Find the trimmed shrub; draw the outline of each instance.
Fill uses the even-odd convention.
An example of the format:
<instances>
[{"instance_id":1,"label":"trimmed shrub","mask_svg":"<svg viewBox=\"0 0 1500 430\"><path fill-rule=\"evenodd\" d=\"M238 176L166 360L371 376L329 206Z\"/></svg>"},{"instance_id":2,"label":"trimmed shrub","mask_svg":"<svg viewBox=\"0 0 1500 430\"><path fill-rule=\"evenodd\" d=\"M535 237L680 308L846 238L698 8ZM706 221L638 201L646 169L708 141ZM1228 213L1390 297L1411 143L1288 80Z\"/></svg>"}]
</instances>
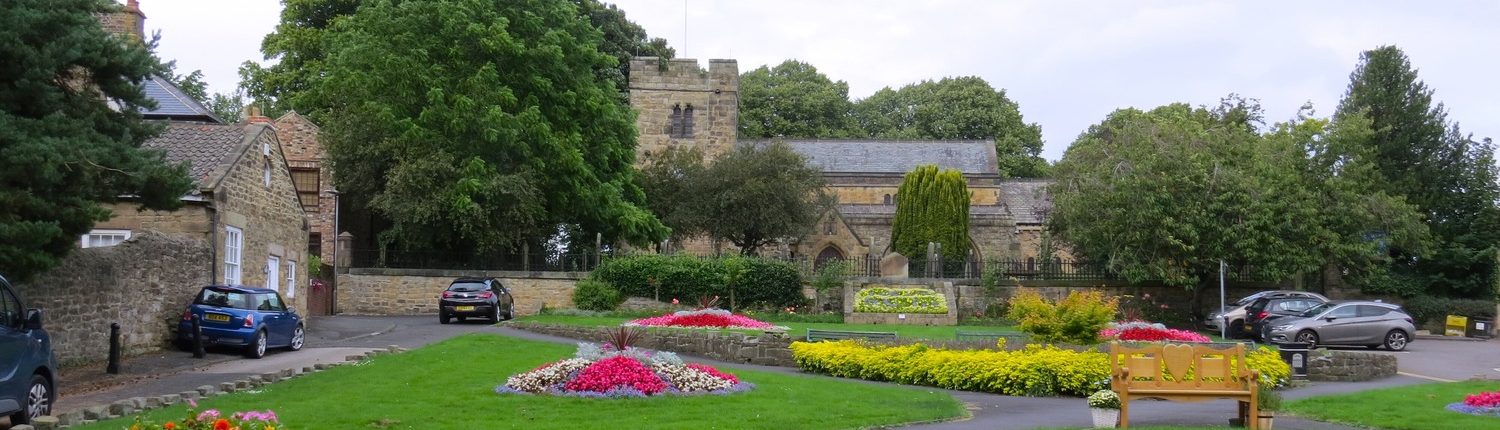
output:
<instances>
[{"instance_id":1,"label":"trimmed shrub","mask_svg":"<svg viewBox=\"0 0 1500 430\"><path fill-rule=\"evenodd\" d=\"M1442 322L1447 315L1459 315L1474 318L1491 318L1495 315L1496 307L1496 302L1492 300L1460 299L1426 296L1417 296L1406 300L1403 307L1413 318L1420 329L1425 323L1436 321Z\"/></svg>"},{"instance_id":2,"label":"trimmed shrub","mask_svg":"<svg viewBox=\"0 0 1500 430\"><path fill-rule=\"evenodd\" d=\"M1032 345L1017 351L933 349L921 344L890 346L848 340L832 342L794 342L791 346L794 360L803 371L828 374L834 376L938 387L948 389L1026 396L1045 396L1066 395L1082 397L1107 387L1110 370L1107 353L1092 351L1075 351L1052 346ZM1284 384L1291 371L1273 348L1259 347L1248 354L1245 365L1262 373L1262 382Z\"/></svg>"},{"instance_id":3,"label":"trimmed shrub","mask_svg":"<svg viewBox=\"0 0 1500 430\"><path fill-rule=\"evenodd\" d=\"M592 311L612 311L625 300L625 296L615 288L605 283L589 279L585 279L578 282L574 291L573 298L574 305L580 309Z\"/></svg>"},{"instance_id":4,"label":"trimmed shrub","mask_svg":"<svg viewBox=\"0 0 1500 430\"><path fill-rule=\"evenodd\" d=\"M745 271L734 285L736 306L740 308L779 308L802 305L806 300L801 291L801 278L796 266L789 263L757 258L737 257L704 258L682 255L643 254L613 258L605 261L591 273L590 278L611 285L627 296L657 297L658 290L662 301L669 301L674 298L688 303L702 297L719 296L726 305L730 294L726 284L728 272L725 262L734 259L742 261Z\"/></svg>"},{"instance_id":5,"label":"trimmed shrub","mask_svg":"<svg viewBox=\"0 0 1500 430\"><path fill-rule=\"evenodd\" d=\"M1064 299L1054 304L1033 291L1023 288L1014 295L1009 304L1007 318L1018 322L1021 330L1031 335L1037 341L1047 343L1064 343L1082 345L1091 345L1099 342L1099 332L1113 321L1118 308L1118 301L1114 298L1105 298L1100 291L1073 291Z\"/></svg>"},{"instance_id":6,"label":"trimmed shrub","mask_svg":"<svg viewBox=\"0 0 1500 430\"><path fill-rule=\"evenodd\" d=\"M907 288L897 289L876 287L863 289L856 294L854 312L899 313L935 314L946 314L949 310L945 298L942 294L932 290L923 288Z\"/></svg>"}]
</instances>

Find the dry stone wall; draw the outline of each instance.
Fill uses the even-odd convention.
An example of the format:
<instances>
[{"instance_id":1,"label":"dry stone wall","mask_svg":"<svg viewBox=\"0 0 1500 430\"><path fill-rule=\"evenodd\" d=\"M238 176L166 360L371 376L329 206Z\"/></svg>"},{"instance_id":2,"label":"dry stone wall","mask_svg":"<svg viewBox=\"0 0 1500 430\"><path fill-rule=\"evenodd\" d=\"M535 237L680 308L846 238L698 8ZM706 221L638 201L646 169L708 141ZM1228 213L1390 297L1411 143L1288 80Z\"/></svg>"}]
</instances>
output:
<instances>
[{"instance_id":1,"label":"dry stone wall","mask_svg":"<svg viewBox=\"0 0 1500 430\"><path fill-rule=\"evenodd\" d=\"M364 315L434 315L438 313L437 302L442 291L457 277L499 277L514 296L516 316L534 315L538 313L543 305L549 308L572 308L572 294L578 280L584 277L585 273L555 272L469 271L447 270L396 269L352 269L347 273L338 275L337 302L341 313Z\"/></svg>"},{"instance_id":2,"label":"dry stone wall","mask_svg":"<svg viewBox=\"0 0 1500 430\"><path fill-rule=\"evenodd\" d=\"M1395 355L1366 352L1338 351L1314 352L1309 359L1308 366L1308 379L1312 381L1333 381L1350 382L1365 381L1393 376L1397 374L1398 360Z\"/></svg>"},{"instance_id":3,"label":"dry stone wall","mask_svg":"<svg viewBox=\"0 0 1500 430\"><path fill-rule=\"evenodd\" d=\"M178 236L168 236L152 232L138 232L130 239L112 247L74 250L57 268L16 287L26 306L43 309L44 327L51 336L55 355L61 363L70 364L107 360L110 323L121 324L123 353L133 355L169 346L175 321L198 290L209 282L210 251L208 241Z\"/></svg>"}]
</instances>

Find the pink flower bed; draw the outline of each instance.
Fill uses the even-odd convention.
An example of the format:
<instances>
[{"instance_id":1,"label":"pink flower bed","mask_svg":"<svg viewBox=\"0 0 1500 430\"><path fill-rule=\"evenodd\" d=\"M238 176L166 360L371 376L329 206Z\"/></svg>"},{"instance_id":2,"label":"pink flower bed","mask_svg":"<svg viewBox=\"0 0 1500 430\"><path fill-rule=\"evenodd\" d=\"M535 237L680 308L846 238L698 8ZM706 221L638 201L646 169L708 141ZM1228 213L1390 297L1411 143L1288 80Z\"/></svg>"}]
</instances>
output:
<instances>
[{"instance_id":1,"label":"pink flower bed","mask_svg":"<svg viewBox=\"0 0 1500 430\"><path fill-rule=\"evenodd\" d=\"M765 330L779 327L768 323L719 309L702 309L691 311L680 311L655 317L644 318L630 321L623 325L629 326L666 327L709 328L736 328Z\"/></svg>"},{"instance_id":2,"label":"pink flower bed","mask_svg":"<svg viewBox=\"0 0 1500 430\"><path fill-rule=\"evenodd\" d=\"M1213 342L1207 336L1191 331L1166 328L1160 325L1137 321L1116 323L1100 331L1100 337L1107 340L1156 342L1185 342L1204 343Z\"/></svg>"},{"instance_id":3,"label":"pink flower bed","mask_svg":"<svg viewBox=\"0 0 1500 430\"><path fill-rule=\"evenodd\" d=\"M543 365L535 369L509 377L505 383L494 390L502 394L539 394L591 398L618 398L669 395L730 394L747 391L754 388L753 384L741 381L737 377L707 365L696 363L684 363L676 354L628 347L622 351L609 346L583 343L574 357Z\"/></svg>"}]
</instances>

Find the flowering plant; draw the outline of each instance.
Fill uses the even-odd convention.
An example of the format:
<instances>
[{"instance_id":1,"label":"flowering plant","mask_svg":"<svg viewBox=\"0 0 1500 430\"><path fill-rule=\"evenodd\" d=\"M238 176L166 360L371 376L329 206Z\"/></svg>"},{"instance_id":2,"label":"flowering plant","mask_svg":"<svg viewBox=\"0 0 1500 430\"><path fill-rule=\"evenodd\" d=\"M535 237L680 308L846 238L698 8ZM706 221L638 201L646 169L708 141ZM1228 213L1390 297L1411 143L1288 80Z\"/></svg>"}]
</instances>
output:
<instances>
[{"instance_id":1,"label":"flowering plant","mask_svg":"<svg viewBox=\"0 0 1500 430\"><path fill-rule=\"evenodd\" d=\"M1191 331L1166 328L1164 325L1148 323L1143 321L1113 322L1101 331L1099 337L1108 340L1159 342L1165 341L1207 343L1213 341L1205 336Z\"/></svg>"},{"instance_id":2,"label":"flowering plant","mask_svg":"<svg viewBox=\"0 0 1500 430\"><path fill-rule=\"evenodd\" d=\"M651 351L633 347L618 348L611 344L580 343L575 357L544 365L531 371L511 376L495 392L503 394L543 394L591 398L645 397L659 395L728 394L751 390L754 385L707 365L696 363L685 363L675 353Z\"/></svg>"},{"instance_id":3,"label":"flowering plant","mask_svg":"<svg viewBox=\"0 0 1500 430\"><path fill-rule=\"evenodd\" d=\"M1118 394L1111 390L1107 389L1103 389L1094 392L1087 397L1089 408L1114 409L1119 409L1121 405Z\"/></svg>"},{"instance_id":4,"label":"flowering plant","mask_svg":"<svg viewBox=\"0 0 1500 430\"><path fill-rule=\"evenodd\" d=\"M632 327L637 326L655 326L697 328L733 328L762 330L777 328L785 329L785 327L780 327L742 315L738 315L722 309L696 309L698 310L678 311L670 314L633 320L625 323L624 326Z\"/></svg>"},{"instance_id":5,"label":"flowering plant","mask_svg":"<svg viewBox=\"0 0 1500 430\"><path fill-rule=\"evenodd\" d=\"M1500 391L1482 392L1466 396L1463 402L1453 403L1446 406L1446 409L1458 412L1474 415L1500 417Z\"/></svg>"},{"instance_id":6,"label":"flowering plant","mask_svg":"<svg viewBox=\"0 0 1500 430\"><path fill-rule=\"evenodd\" d=\"M160 424L144 421L142 416L137 416L128 430L269 430L286 429L281 424L276 414L272 410L235 412L226 416L216 409L209 409L198 413L196 401L188 399L189 406L183 419L176 421L170 421Z\"/></svg>"}]
</instances>

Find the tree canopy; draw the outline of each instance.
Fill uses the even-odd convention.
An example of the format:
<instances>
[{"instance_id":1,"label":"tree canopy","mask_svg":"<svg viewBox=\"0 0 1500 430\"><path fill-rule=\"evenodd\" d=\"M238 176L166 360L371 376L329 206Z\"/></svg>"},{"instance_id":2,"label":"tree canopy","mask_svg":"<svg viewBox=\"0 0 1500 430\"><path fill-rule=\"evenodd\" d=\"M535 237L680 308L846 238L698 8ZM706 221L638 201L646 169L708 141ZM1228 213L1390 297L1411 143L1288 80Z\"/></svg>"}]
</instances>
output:
<instances>
[{"instance_id":1,"label":"tree canopy","mask_svg":"<svg viewBox=\"0 0 1500 430\"><path fill-rule=\"evenodd\" d=\"M906 174L897 192L895 216L892 225L892 250L914 260L925 260L928 243L940 244L943 257L948 262L963 262L971 247L968 231L971 194L961 172L955 169L941 170L937 165L923 165Z\"/></svg>"},{"instance_id":2,"label":"tree canopy","mask_svg":"<svg viewBox=\"0 0 1500 430\"><path fill-rule=\"evenodd\" d=\"M607 240L644 244L665 238L669 232L644 206L644 196L632 181L635 135L631 111L617 102L614 84L595 72L616 67L616 59L598 50L602 33L578 17L576 9L565 0L455 0L424 2L376 0L362 3L354 14L339 18L321 34L321 76L296 100L319 108L324 139L341 191L391 223L391 228L379 234L382 243L418 249L506 250L554 234L558 225L578 225L583 231L602 233Z\"/></svg>"},{"instance_id":3,"label":"tree canopy","mask_svg":"<svg viewBox=\"0 0 1500 430\"><path fill-rule=\"evenodd\" d=\"M842 81L832 81L810 64L794 60L788 60L772 68L763 66L742 74L740 80L739 136L753 138L799 137L804 138L838 138L856 135L850 114L853 107L848 95L848 84Z\"/></svg>"},{"instance_id":4,"label":"tree canopy","mask_svg":"<svg viewBox=\"0 0 1500 430\"><path fill-rule=\"evenodd\" d=\"M1444 105L1433 102L1433 90L1418 78L1416 70L1402 51L1394 46L1385 46L1362 53L1335 117L1368 116L1373 131L1366 142L1374 168L1388 194L1404 197L1421 211L1433 236L1431 252L1397 246L1391 250L1398 263L1391 281L1374 287L1376 291L1411 295L1424 292L1473 297L1493 295L1497 275L1496 248L1500 242L1500 194L1492 140L1476 140L1460 131L1458 124L1448 124Z\"/></svg>"},{"instance_id":5,"label":"tree canopy","mask_svg":"<svg viewBox=\"0 0 1500 430\"><path fill-rule=\"evenodd\" d=\"M114 12L119 7L106 0L17 0L0 2L0 39L11 41L0 46L0 121L0 203L0 272L14 280L24 280L57 264L60 258L78 247L78 237L112 215L102 204L117 202L127 195L147 209L172 209L181 205L180 197L193 186L184 166L168 166L160 152L140 148L160 128L144 122L139 111L154 104L144 95L142 84L150 75L163 71L163 65L144 46L104 32L94 15Z\"/></svg>"},{"instance_id":6,"label":"tree canopy","mask_svg":"<svg viewBox=\"0 0 1500 430\"><path fill-rule=\"evenodd\" d=\"M734 243L746 255L756 255L761 247L779 240L799 237L811 230L821 216L831 209L833 197L827 193L826 184L819 169L808 164L806 159L783 143L778 142L767 145L746 145L720 156L707 166L702 166L702 155L696 150L673 150L644 169L641 181L657 215L667 222L679 239L701 235Z\"/></svg>"}]
</instances>

